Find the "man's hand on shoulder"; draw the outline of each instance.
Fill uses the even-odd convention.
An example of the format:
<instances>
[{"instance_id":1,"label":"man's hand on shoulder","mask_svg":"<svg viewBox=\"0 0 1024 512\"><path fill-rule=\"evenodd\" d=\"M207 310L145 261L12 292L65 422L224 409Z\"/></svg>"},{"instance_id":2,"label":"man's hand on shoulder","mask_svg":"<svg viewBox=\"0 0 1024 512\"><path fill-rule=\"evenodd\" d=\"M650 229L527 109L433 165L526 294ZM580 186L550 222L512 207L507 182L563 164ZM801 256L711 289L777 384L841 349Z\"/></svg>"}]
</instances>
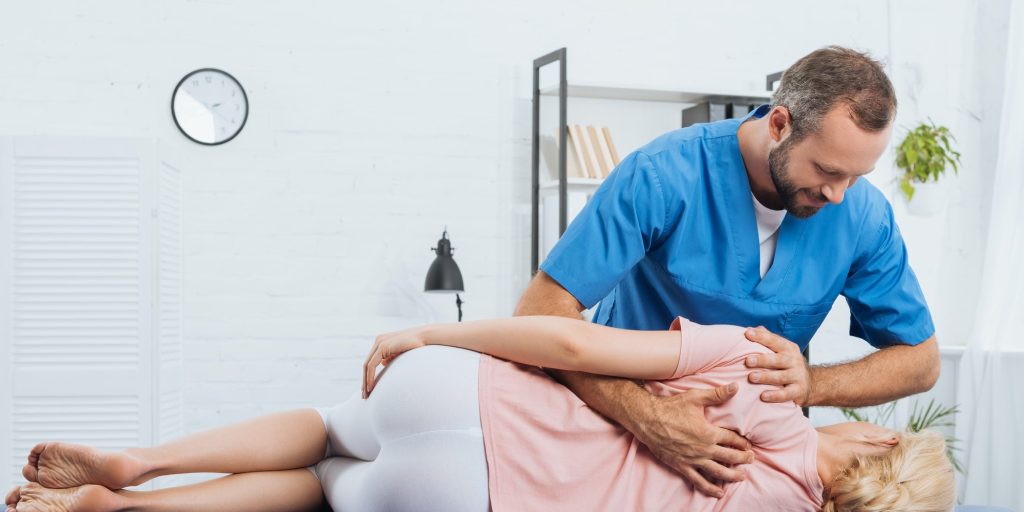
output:
<instances>
[{"instance_id":1,"label":"man's hand on shoulder","mask_svg":"<svg viewBox=\"0 0 1024 512\"><path fill-rule=\"evenodd\" d=\"M809 406L811 399L811 386L810 367L796 344L781 336L772 333L763 327L746 329L745 334L748 340L761 344L774 352L774 354L751 355L746 358L745 365L750 368L761 368L771 371L754 371L748 374L748 380L755 384L765 384L779 386L778 390L766 391L761 394L761 401L776 403L792 401L801 406Z\"/></svg>"}]
</instances>

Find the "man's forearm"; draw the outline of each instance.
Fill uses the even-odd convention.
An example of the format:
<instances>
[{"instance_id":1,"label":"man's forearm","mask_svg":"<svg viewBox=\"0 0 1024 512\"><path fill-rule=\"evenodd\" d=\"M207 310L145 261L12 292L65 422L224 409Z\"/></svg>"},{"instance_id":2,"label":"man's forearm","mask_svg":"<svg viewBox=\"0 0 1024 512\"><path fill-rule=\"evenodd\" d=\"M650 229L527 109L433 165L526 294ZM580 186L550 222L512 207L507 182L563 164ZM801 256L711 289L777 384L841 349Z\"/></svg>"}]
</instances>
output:
<instances>
[{"instance_id":1,"label":"man's forearm","mask_svg":"<svg viewBox=\"0 0 1024 512\"><path fill-rule=\"evenodd\" d=\"M844 364L812 367L810 373L811 390L809 400L809 406L859 407L876 405L928 390L933 386L938 377L940 360L935 336L915 346L892 346L873 353L862 359Z\"/></svg>"},{"instance_id":2,"label":"man's forearm","mask_svg":"<svg viewBox=\"0 0 1024 512\"><path fill-rule=\"evenodd\" d=\"M648 391L632 380L591 374L580 372L546 369L546 372L569 389L594 410L631 431L635 433L636 419L643 410L642 406L653 397ZM540 272L525 292L514 313L515 316L541 315L554 315L577 319L582 319L581 311L582 307L577 301L566 293L551 293L555 291L564 291L548 276Z\"/></svg>"},{"instance_id":3,"label":"man's forearm","mask_svg":"<svg viewBox=\"0 0 1024 512\"><path fill-rule=\"evenodd\" d=\"M650 408L646 405L653 396L636 382L628 379L561 370L545 369L547 373L568 388L591 408L630 431L636 433L636 422L641 413Z\"/></svg>"}]
</instances>

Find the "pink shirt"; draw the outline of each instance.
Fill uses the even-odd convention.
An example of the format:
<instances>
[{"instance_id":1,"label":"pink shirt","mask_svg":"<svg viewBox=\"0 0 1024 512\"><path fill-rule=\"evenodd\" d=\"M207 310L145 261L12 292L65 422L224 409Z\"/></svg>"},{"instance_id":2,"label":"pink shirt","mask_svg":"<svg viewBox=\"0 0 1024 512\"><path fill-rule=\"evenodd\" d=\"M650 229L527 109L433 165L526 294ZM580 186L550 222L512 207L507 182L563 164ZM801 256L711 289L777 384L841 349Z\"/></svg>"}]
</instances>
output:
<instances>
[{"instance_id":1,"label":"pink shirt","mask_svg":"<svg viewBox=\"0 0 1024 512\"><path fill-rule=\"evenodd\" d=\"M700 326L679 316L669 329L681 331L681 347L678 368L672 379L646 382L647 389L658 396L670 396L687 389L708 388L733 382L740 384L738 394L725 404L706 408L705 415L712 424L737 431L752 443L756 462L743 466L748 475L746 480L725 485L726 496L720 499L704 495L654 457L631 433L600 416L568 390L538 369L482 355L479 382L481 420L484 436L492 511L651 511L674 510L697 511L819 511L823 486L816 469L817 433L794 403L772 404L760 401L759 394L770 386L748 384L748 371L743 362L746 355L771 352L763 346L746 340L740 326Z\"/></svg>"}]
</instances>

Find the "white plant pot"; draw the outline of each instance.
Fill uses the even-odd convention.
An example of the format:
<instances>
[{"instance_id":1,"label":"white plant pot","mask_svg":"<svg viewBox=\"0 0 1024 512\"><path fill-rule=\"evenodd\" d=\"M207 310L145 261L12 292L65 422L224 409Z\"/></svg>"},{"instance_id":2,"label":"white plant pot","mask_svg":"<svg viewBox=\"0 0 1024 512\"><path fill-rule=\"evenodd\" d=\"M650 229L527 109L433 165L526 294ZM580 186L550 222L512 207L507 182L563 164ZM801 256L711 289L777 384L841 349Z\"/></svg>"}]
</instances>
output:
<instances>
[{"instance_id":1,"label":"white plant pot","mask_svg":"<svg viewBox=\"0 0 1024 512\"><path fill-rule=\"evenodd\" d=\"M913 182L915 191L912 199L908 200L908 210L911 214L921 216L930 216L942 211L947 202L947 190L943 183L932 181L924 183Z\"/></svg>"}]
</instances>

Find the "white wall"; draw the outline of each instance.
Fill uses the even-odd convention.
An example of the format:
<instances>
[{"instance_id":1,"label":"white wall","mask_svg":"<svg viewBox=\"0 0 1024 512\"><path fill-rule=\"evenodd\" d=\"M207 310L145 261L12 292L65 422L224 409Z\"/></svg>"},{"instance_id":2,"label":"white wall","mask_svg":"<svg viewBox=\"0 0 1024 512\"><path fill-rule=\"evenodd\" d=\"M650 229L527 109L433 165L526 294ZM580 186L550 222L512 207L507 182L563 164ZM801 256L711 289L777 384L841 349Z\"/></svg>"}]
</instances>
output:
<instances>
[{"instance_id":1,"label":"white wall","mask_svg":"<svg viewBox=\"0 0 1024 512\"><path fill-rule=\"evenodd\" d=\"M754 2L491 2L165 1L3 2L0 34L0 134L121 135L156 137L182 155L186 176L185 215L186 430L194 430L274 410L337 401L355 389L360 365L374 334L413 323L454 319L454 298L420 293L433 246L446 224L469 290L464 295L467 320L509 314L529 277L529 205L530 65L534 57L567 45L570 80L669 85L699 89L757 90L766 74L825 44L850 45L888 60L901 100L900 123L907 126L928 115L960 135L966 161L954 204L940 221L909 218L901 208L897 212L946 344L962 342L968 331L962 320L975 295L986 181L979 122L990 117L962 66L964 26L983 19L974 3L876 0L823 7L815 1ZM172 87L189 71L209 65L234 73L249 93L252 113L243 134L223 147L201 147L185 140L173 125L168 111ZM887 187L892 165L887 159L870 179Z\"/></svg>"}]
</instances>

